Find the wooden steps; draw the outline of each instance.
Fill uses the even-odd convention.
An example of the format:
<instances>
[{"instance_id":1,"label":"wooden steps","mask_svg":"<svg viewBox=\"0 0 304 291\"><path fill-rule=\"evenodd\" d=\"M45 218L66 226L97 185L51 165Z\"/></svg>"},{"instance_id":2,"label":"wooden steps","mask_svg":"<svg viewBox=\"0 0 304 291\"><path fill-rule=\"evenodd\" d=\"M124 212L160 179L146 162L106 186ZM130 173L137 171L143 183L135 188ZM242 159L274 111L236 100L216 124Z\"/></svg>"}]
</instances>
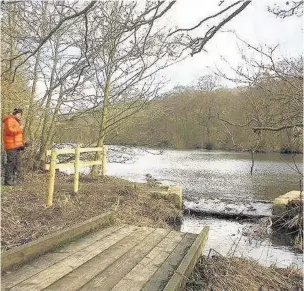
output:
<instances>
[{"instance_id":1,"label":"wooden steps","mask_svg":"<svg viewBox=\"0 0 304 291\"><path fill-rule=\"evenodd\" d=\"M154 291L161 290L180 290L185 282L185 276L191 273L207 237L208 227L199 235L189 234L163 229L158 229L125 225L106 228L90 234L57 250L44 255L14 271L4 273L2 277L1 290L65 290L101 290L129 291L136 290Z\"/></svg>"}]
</instances>

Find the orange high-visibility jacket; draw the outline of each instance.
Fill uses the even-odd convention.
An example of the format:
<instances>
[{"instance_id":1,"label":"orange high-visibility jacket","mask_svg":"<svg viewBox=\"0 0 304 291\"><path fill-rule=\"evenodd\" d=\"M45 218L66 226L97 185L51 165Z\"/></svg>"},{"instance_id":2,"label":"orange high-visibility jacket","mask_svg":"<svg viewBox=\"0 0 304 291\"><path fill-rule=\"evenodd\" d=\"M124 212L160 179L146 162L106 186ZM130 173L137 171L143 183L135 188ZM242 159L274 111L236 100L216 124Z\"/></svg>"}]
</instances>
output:
<instances>
[{"instance_id":1,"label":"orange high-visibility jacket","mask_svg":"<svg viewBox=\"0 0 304 291\"><path fill-rule=\"evenodd\" d=\"M17 118L13 115L8 115L3 118L3 138L4 148L5 150L9 150L19 148L24 146L24 136L23 131Z\"/></svg>"}]
</instances>

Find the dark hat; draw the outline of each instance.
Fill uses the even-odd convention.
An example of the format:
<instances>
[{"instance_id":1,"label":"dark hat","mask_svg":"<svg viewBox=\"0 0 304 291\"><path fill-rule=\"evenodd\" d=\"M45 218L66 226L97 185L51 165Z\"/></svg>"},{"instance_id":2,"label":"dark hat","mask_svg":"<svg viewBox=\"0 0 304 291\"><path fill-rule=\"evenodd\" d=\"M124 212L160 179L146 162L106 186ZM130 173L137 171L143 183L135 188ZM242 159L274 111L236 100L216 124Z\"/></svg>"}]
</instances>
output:
<instances>
[{"instance_id":1,"label":"dark hat","mask_svg":"<svg viewBox=\"0 0 304 291\"><path fill-rule=\"evenodd\" d=\"M16 108L14 109L12 114L15 115L19 113L21 113L22 115L23 111L21 108Z\"/></svg>"}]
</instances>

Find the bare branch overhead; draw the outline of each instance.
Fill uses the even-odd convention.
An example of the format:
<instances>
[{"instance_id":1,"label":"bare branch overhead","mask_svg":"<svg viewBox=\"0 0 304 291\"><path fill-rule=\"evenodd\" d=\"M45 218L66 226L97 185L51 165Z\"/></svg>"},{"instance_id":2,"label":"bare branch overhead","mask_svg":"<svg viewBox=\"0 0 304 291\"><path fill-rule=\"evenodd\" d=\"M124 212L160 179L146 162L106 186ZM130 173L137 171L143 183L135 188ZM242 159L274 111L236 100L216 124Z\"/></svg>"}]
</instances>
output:
<instances>
[{"instance_id":1,"label":"bare branch overhead","mask_svg":"<svg viewBox=\"0 0 304 291\"><path fill-rule=\"evenodd\" d=\"M193 39L194 40L190 43L190 47L192 51L190 56L192 56L202 51L207 43L207 42L211 40L214 35L227 23L230 21L244 10L251 2L252 1L244 1L241 6L232 13L218 24L219 25L214 26L207 31L204 37L200 37Z\"/></svg>"},{"instance_id":2,"label":"bare branch overhead","mask_svg":"<svg viewBox=\"0 0 304 291\"><path fill-rule=\"evenodd\" d=\"M84 14L88 13L89 10L95 5L97 1L95 0L89 3L86 7L77 13L74 14L66 17L60 20L56 26L42 39L34 51L28 51L23 53L16 57L14 57L14 60L19 57L26 54L30 54L15 67L13 76L12 81L13 83L18 68L28 61L27 60L36 54L39 50L52 36L64 23L70 20L78 17ZM2 74L2 75L6 73L7 71L6 69Z\"/></svg>"},{"instance_id":3,"label":"bare branch overhead","mask_svg":"<svg viewBox=\"0 0 304 291\"><path fill-rule=\"evenodd\" d=\"M178 32L185 31L190 31L194 30L199 27L205 22L222 14L230 9L235 6L242 2L243 1L236 1L236 2L227 7L219 12L213 15L207 17L202 20L196 25L190 28L180 28L170 33L169 36L170 36Z\"/></svg>"}]
</instances>

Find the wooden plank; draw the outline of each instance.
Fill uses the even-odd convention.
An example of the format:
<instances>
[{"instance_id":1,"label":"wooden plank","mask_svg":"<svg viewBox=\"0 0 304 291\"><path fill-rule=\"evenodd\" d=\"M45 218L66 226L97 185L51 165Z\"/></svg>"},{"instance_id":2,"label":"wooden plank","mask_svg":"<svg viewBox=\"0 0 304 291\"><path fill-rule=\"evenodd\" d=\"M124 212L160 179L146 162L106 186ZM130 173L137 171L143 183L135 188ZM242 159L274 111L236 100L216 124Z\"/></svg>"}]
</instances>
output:
<instances>
[{"instance_id":1,"label":"wooden plank","mask_svg":"<svg viewBox=\"0 0 304 291\"><path fill-rule=\"evenodd\" d=\"M85 167L95 165L102 165L103 161L80 161L79 163L79 167ZM73 163L59 163L61 164L56 164L55 169L64 169L73 167L76 165ZM46 170L48 170L50 169L50 165L48 164L46 164L45 167Z\"/></svg>"},{"instance_id":2,"label":"wooden plank","mask_svg":"<svg viewBox=\"0 0 304 291\"><path fill-rule=\"evenodd\" d=\"M145 291L152 291L163 290L163 289L171 277L177 269L184 256L188 250L194 242L197 236L198 235L187 233L170 255L158 269L147 283L142 290Z\"/></svg>"},{"instance_id":3,"label":"wooden plank","mask_svg":"<svg viewBox=\"0 0 304 291\"><path fill-rule=\"evenodd\" d=\"M107 162L108 150L108 146L104 145L104 150L102 154L103 154L102 157L102 176L106 176L107 174Z\"/></svg>"},{"instance_id":4,"label":"wooden plank","mask_svg":"<svg viewBox=\"0 0 304 291\"><path fill-rule=\"evenodd\" d=\"M81 147L80 152L92 152L103 151L103 147L97 147L95 148L82 148Z\"/></svg>"},{"instance_id":5,"label":"wooden plank","mask_svg":"<svg viewBox=\"0 0 304 291\"><path fill-rule=\"evenodd\" d=\"M71 154L75 153L75 149L74 148L72 149L56 149L56 151L57 155L64 154ZM103 151L103 148L101 147L98 147L94 148L82 148L81 147L80 152L92 152ZM51 150L47 150L47 156L51 155Z\"/></svg>"},{"instance_id":6,"label":"wooden plank","mask_svg":"<svg viewBox=\"0 0 304 291\"><path fill-rule=\"evenodd\" d=\"M56 164L55 169L65 169L69 168L74 167L74 163L59 163L61 164ZM45 167L46 170L49 170L50 169L50 165L48 164L46 164Z\"/></svg>"},{"instance_id":7,"label":"wooden plank","mask_svg":"<svg viewBox=\"0 0 304 291\"><path fill-rule=\"evenodd\" d=\"M68 228L45 236L41 238L10 250L2 253L1 260L1 267L2 271L8 270L16 265L21 264L49 251L59 245L65 243L74 239L78 236L82 235L95 229L103 226L107 226L114 222L115 212L111 211L112 212L107 212L83 222Z\"/></svg>"},{"instance_id":8,"label":"wooden plank","mask_svg":"<svg viewBox=\"0 0 304 291\"><path fill-rule=\"evenodd\" d=\"M20 290L24 291L30 291L41 290L49 286L64 276L68 274L85 263L88 262L101 253L117 243L122 240L127 236L139 230L133 226L128 226L121 229L113 235L107 237L101 241L98 241L92 244L78 252L57 263L46 269L34 276L22 282L9 290L14 291ZM66 290L67 286L62 287L55 290Z\"/></svg>"},{"instance_id":9,"label":"wooden plank","mask_svg":"<svg viewBox=\"0 0 304 291\"><path fill-rule=\"evenodd\" d=\"M34 260L23 266L17 270L3 275L1 279L1 288L9 288L13 287L23 281L33 276L73 254L96 242L101 240L110 235L113 234L123 227L125 225L116 225L118 226L109 227L96 232L90 234L76 241L72 242L64 247L50 253L48 253Z\"/></svg>"},{"instance_id":10,"label":"wooden plank","mask_svg":"<svg viewBox=\"0 0 304 291\"><path fill-rule=\"evenodd\" d=\"M121 280L113 287L112 291L119 291L123 290L134 291L142 290L143 287L146 283L156 271L160 265L164 262L177 245L182 239L185 235L184 233L180 233L175 231L171 231L164 240L151 251L139 264L135 267Z\"/></svg>"},{"instance_id":11,"label":"wooden plank","mask_svg":"<svg viewBox=\"0 0 304 291\"><path fill-rule=\"evenodd\" d=\"M81 153L98 152L102 152L103 150L103 148L101 147L97 147L95 148L81 148L80 151ZM75 153L75 149L74 148L72 149L55 149L57 154L58 155L69 154L73 154ZM46 153L47 156L50 156L52 151L53 150L47 150Z\"/></svg>"},{"instance_id":12,"label":"wooden plank","mask_svg":"<svg viewBox=\"0 0 304 291\"><path fill-rule=\"evenodd\" d=\"M78 145L75 150L75 156L74 173L74 193L76 194L78 193L79 185L79 178L80 174L79 172L80 152L80 148Z\"/></svg>"},{"instance_id":13,"label":"wooden plank","mask_svg":"<svg viewBox=\"0 0 304 291\"><path fill-rule=\"evenodd\" d=\"M104 270L114 262L135 246L150 234L154 230L151 228L137 228L137 230L122 240L118 242L110 248L99 254L92 259L83 264L78 268L74 268L74 270L44 290L51 290L55 291L59 290L70 291L78 290L88 282ZM65 270L61 268L61 273ZM115 270L119 272L121 270Z\"/></svg>"},{"instance_id":14,"label":"wooden plank","mask_svg":"<svg viewBox=\"0 0 304 291\"><path fill-rule=\"evenodd\" d=\"M184 290L184 287L186 283L186 280L190 275L193 270L196 263L199 257L201 256L202 250L207 240L209 230L209 226L206 226L201 232L192 245L179 266L163 290L164 291L180 291Z\"/></svg>"},{"instance_id":15,"label":"wooden plank","mask_svg":"<svg viewBox=\"0 0 304 291\"><path fill-rule=\"evenodd\" d=\"M148 254L151 250L163 240L170 231L163 229L156 229L130 251L120 258L114 263L104 271L90 281L84 286L79 290L90 290L103 291L110 290L128 273Z\"/></svg>"},{"instance_id":16,"label":"wooden plank","mask_svg":"<svg viewBox=\"0 0 304 291\"><path fill-rule=\"evenodd\" d=\"M64 154L71 154L75 153L75 149L74 148L72 149L55 149L55 150L57 154L57 155ZM51 151L53 150L47 150L47 156L51 155Z\"/></svg>"},{"instance_id":17,"label":"wooden plank","mask_svg":"<svg viewBox=\"0 0 304 291\"><path fill-rule=\"evenodd\" d=\"M53 196L55 183L55 179L56 159L57 154L56 151L52 150L51 153L51 161L50 166L49 181L48 194L46 203L47 207L51 207L53 203Z\"/></svg>"}]
</instances>

